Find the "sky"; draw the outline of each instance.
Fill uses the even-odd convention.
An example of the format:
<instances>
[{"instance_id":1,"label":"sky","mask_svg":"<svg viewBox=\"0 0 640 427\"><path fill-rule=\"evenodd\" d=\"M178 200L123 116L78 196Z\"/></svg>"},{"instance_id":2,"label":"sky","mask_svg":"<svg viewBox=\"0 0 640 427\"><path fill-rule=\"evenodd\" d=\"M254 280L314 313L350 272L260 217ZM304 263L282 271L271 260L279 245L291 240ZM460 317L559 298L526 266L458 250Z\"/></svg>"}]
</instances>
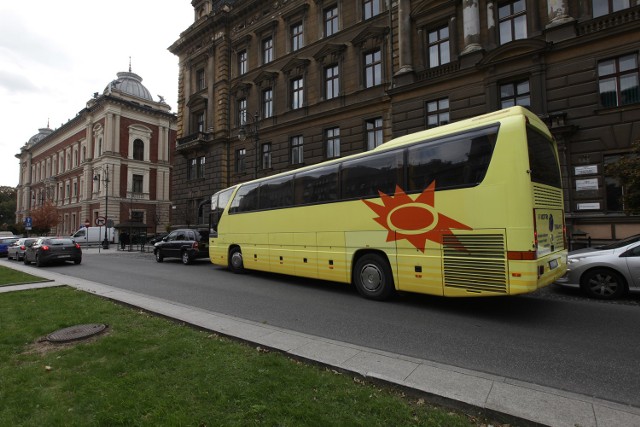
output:
<instances>
[{"instance_id":1,"label":"sky","mask_svg":"<svg viewBox=\"0 0 640 427\"><path fill-rule=\"evenodd\" d=\"M143 78L142 82L157 102L161 94L174 113L177 109L178 58L167 50L193 22L194 11L190 0L111 0L107 2L80 0L33 0L29 2L0 1L0 186L17 186L19 181L19 161L15 156L26 142L42 128L49 127L55 131L84 108L95 92L102 93L109 82L117 78L117 72L128 71L131 57L131 70Z\"/></svg>"}]
</instances>

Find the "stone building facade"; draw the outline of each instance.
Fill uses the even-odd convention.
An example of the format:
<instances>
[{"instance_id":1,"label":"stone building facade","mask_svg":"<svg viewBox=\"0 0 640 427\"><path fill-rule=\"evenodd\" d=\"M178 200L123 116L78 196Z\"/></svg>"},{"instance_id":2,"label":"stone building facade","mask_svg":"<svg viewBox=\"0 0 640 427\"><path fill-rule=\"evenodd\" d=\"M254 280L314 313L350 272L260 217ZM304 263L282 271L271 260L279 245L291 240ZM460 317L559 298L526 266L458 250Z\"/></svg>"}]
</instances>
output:
<instances>
[{"instance_id":1,"label":"stone building facade","mask_svg":"<svg viewBox=\"0 0 640 427\"><path fill-rule=\"evenodd\" d=\"M48 202L54 205L59 215L59 224L51 233L68 236L85 224L95 226L97 218L105 218L113 226L132 228L141 233L154 233L163 231L170 222L170 200L171 158L176 139L176 118L164 100L154 101L148 90L142 83L142 78L130 71L117 73L117 79L109 83L102 94L97 93L75 117L55 130L43 128L24 145L16 156L20 161L20 173L17 198L16 222L21 223L36 208Z\"/></svg>"},{"instance_id":2,"label":"stone building facade","mask_svg":"<svg viewBox=\"0 0 640 427\"><path fill-rule=\"evenodd\" d=\"M640 0L527 0L505 1L475 0L394 0L347 0L231 1L193 0L194 22L169 49L180 58L177 140L173 162L173 190L175 206L182 222L206 222L208 197L214 192L235 183L370 149L392 138L513 105L525 105L547 122L559 144L564 182L568 231L576 238L613 239L640 232L640 218L624 215L620 197L623 188L605 173L604 166L630 151L631 144L640 139L639 59L640 51Z\"/></svg>"}]
</instances>

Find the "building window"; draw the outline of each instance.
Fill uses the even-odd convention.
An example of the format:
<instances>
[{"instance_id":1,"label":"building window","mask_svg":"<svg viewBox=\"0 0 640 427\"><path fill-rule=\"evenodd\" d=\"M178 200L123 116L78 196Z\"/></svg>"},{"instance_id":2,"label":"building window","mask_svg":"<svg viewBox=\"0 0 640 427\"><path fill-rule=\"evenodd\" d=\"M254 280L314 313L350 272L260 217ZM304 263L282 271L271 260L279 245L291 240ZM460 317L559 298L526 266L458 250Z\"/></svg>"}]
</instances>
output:
<instances>
[{"instance_id":1,"label":"building window","mask_svg":"<svg viewBox=\"0 0 640 427\"><path fill-rule=\"evenodd\" d=\"M144 142L139 139L135 139L133 143L133 159L143 161L144 159Z\"/></svg>"},{"instance_id":2,"label":"building window","mask_svg":"<svg viewBox=\"0 0 640 427\"><path fill-rule=\"evenodd\" d=\"M427 124L426 126L428 129L449 123L449 98L443 98L436 100L427 102Z\"/></svg>"},{"instance_id":3,"label":"building window","mask_svg":"<svg viewBox=\"0 0 640 427\"><path fill-rule=\"evenodd\" d=\"M381 52L379 49L365 54L365 87L368 88L376 86L382 84L382 71Z\"/></svg>"},{"instance_id":4,"label":"building window","mask_svg":"<svg viewBox=\"0 0 640 427\"><path fill-rule=\"evenodd\" d=\"M246 98L242 98L237 101L237 124L238 126L242 126L246 124L247 118L247 102Z\"/></svg>"},{"instance_id":5,"label":"building window","mask_svg":"<svg viewBox=\"0 0 640 427\"><path fill-rule=\"evenodd\" d=\"M340 156L340 129L337 127L333 128L327 129L325 131L326 157L329 158L334 158Z\"/></svg>"},{"instance_id":6,"label":"building window","mask_svg":"<svg viewBox=\"0 0 640 427\"><path fill-rule=\"evenodd\" d=\"M529 107L531 103L530 100L530 85L528 80L504 84L500 85L500 96L501 108L508 108L517 105L525 107Z\"/></svg>"},{"instance_id":7,"label":"building window","mask_svg":"<svg viewBox=\"0 0 640 427\"><path fill-rule=\"evenodd\" d=\"M622 10L630 7L630 0L592 0L592 4L593 16L594 18Z\"/></svg>"},{"instance_id":8,"label":"building window","mask_svg":"<svg viewBox=\"0 0 640 427\"><path fill-rule=\"evenodd\" d=\"M272 37L268 37L262 40L262 61L264 65L273 61L273 39Z\"/></svg>"},{"instance_id":9,"label":"building window","mask_svg":"<svg viewBox=\"0 0 640 427\"><path fill-rule=\"evenodd\" d=\"M428 32L428 39L429 63L429 68L437 67L450 62L450 48L449 29L447 25L438 29Z\"/></svg>"},{"instance_id":10,"label":"building window","mask_svg":"<svg viewBox=\"0 0 640 427\"><path fill-rule=\"evenodd\" d=\"M381 11L380 6L380 0L363 0L363 16L365 20L369 19L380 14Z\"/></svg>"},{"instance_id":11,"label":"building window","mask_svg":"<svg viewBox=\"0 0 640 427\"><path fill-rule=\"evenodd\" d=\"M623 201L624 189L617 178L609 176L605 176L606 196L606 210L610 212L620 212L624 210L624 205ZM622 157L621 155L613 155L611 156L604 156L604 160L605 170L607 170L607 165L614 163Z\"/></svg>"},{"instance_id":12,"label":"building window","mask_svg":"<svg viewBox=\"0 0 640 427\"><path fill-rule=\"evenodd\" d=\"M262 103L263 107L262 116L264 118L269 118L273 116L273 88L268 88L262 91Z\"/></svg>"},{"instance_id":13,"label":"building window","mask_svg":"<svg viewBox=\"0 0 640 427\"><path fill-rule=\"evenodd\" d=\"M131 211L131 222L139 223L143 223L144 221L144 211Z\"/></svg>"},{"instance_id":14,"label":"building window","mask_svg":"<svg viewBox=\"0 0 640 427\"><path fill-rule=\"evenodd\" d=\"M204 132L205 126L205 116L204 112L199 112L195 114L195 119L196 131L199 132Z\"/></svg>"},{"instance_id":15,"label":"building window","mask_svg":"<svg viewBox=\"0 0 640 427\"><path fill-rule=\"evenodd\" d=\"M304 98L304 82L302 77L291 80L291 109L298 109L303 106Z\"/></svg>"},{"instance_id":16,"label":"building window","mask_svg":"<svg viewBox=\"0 0 640 427\"><path fill-rule=\"evenodd\" d=\"M291 141L291 164L302 164L304 160L303 151L303 136L296 136L291 138L290 143Z\"/></svg>"},{"instance_id":17,"label":"building window","mask_svg":"<svg viewBox=\"0 0 640 427\"><path fill-rule=\"evenodd\" d=\"M142 193L143 191L143 176L141 175L133 174L132 177L132 192L135 193Z\"/></svg>"},{"instance_id":18,"label":"building window","mask_svg":"<svg viewBox=\"0 0 640 427\"><path fill-rule=\"evenodd\" d=\"M196 158L191 158L193 159L189 159L188 163L187 172L187 180L191 180L196 178L197 174L196 170L197 160Z\"/></svg>"},{"instance_id":19,"label":"building window","mask_svg":"<svg viewBox=\"0 0 640 427\"><path fill-rule=\"evenodd\" d=\"M205 89L206 85L205 74L205 70L203 69L198 69L196 73L196 86L198 91Z\"/></svg>"},{"instance_id":20,"label":"building window","mask_svg":"<svg viewBox=\"0 0 640 427\"><path fill-rule=\"evenodd\" d=\"M235 170L238 174L245 171L245 169L246 149L244 148L236 150L236 157Z\"/></svg>"},{"instance_id":21,"label":"building window","mask_svg":"<svg viewBox=\"0 0 640 427\"><path fill-rule=\"evenodd\" d=\"M325 99L331 99L335 98L339 96L340 87L339 82L339 69L338 65L332 65L325 68Z\"/></svg>"},{"instance_id":22,"label":"building window","mask_svg":"<svg viewBox=\"0 0 640 427\"><path fill-rule=\"evenodd\" d=\"M640 102L639 78L638 55L636 53L598 62L599 86L600 100L603 107L613 107L631 104Z\"/></svg>"},{"instance_id":23,"label":"building window","mask_svg":"<svg viewBox=\"0 0 640 427\"><path fill-rule=\"evenodd\" d=\"M197 177L200 178L204 178L205 176L205 164L206 158L207 157L203 156L198 159Z\"/></svg>"},{"instance_id":24,"label":"building window","mask_svg":"<svg viewBox=\"0 0 640 427\"><path fill-rule=\"evenodd\" d=\"M324 10L325 35L325 38L337 33L339 29L338 22L338 9L337 5L332 5Z\"/></svg>"},{"instance_id":25,"label":"building window","mask_svg":"<svg viewBox=\"0 0 640 427\"><path fill-rule=\"evenodd\" d=\"M271 163L271 143L264 143L266 144L262 144L262 169L270 169L272 164Z\"/></svg>"},{"instance_id":26,"label":"building window","mask_svg":"<svg viewBox=\"0 0 640 427\"><path fill-rule=\"evenodd\" d=\"M247 73L247 53L246 49L238 52L238 75L242 75Z\"/></svg>"},{"instance_id":27,"label":"building window","mask_svg":"<svg viewBox=\"0 0 640 427\"><path fill-rule=\"evenodd\" d=\"M298 22L290 26L291 51L296 51L303 47L304 43L303 25L302 22Z\"/></svg>"},{"instance_id":28,"label":"building window","mask_svg":"<svg viewBox=\"0 0 640 427\"><path fill-rule=\"evenodd\" d=\"M527 30L526 9L525 0L516 0L518 1L509 2L498 8L498 16L500 35L500 44L505 44L515 40L523 39L527 37Z\"/></svg>"},{"instance_id":29,"label":"building window","mask_svg":"<svg viewBox=\"0 0 640 427\"><path fill-rule=\"evenodd\" d=\"M381 117L368 120L365 123L366 130L367 150L371 150L381 145L383 141L382 118Z\"/></svg>"}]
</instances>

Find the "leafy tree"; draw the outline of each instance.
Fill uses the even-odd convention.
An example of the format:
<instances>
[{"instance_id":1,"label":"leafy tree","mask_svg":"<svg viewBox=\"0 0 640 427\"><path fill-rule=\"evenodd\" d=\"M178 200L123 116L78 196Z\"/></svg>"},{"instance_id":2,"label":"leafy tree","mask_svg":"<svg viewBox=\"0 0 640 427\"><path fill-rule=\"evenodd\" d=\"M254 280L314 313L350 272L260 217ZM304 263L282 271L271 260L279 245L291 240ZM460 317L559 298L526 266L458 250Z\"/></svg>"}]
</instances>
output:
<instances>
[{"instance_id":1,"label":"leafy tree","mask_svg":"<svg viewBox=\"0 0 640 427\"><path fill-rule=\"evenodd\" d=\"M622 199L624 210L627 215L636 214L640 213L640 140L633 144L631 153L622 157L606 166L605 171L607 175L616 178L619 182L623 189Z\"/></svg>"},{"instance_id":2,"label":"leafy tree","mask_svg":"<svg viewBox=\"0 0 640 427\"><path fill-rule=\"evenodd\" d=\"M16 199L17 195L17 188L5 186L0 186L0 229L6 230L15 224Z\"/></svg>"},{"instance_id":3,"label":"leafy tree","mask_svg":"<svg viewBox=\"0 0 640 427\"><path fill-rule=\"evenodd\" d=\"M45 200L43 204L31 210L32 226L32 232L35 234L48 234L50 230L58 225L59 221L59 217L57 209L50 200Z\"/></svg>"}]
</instances>

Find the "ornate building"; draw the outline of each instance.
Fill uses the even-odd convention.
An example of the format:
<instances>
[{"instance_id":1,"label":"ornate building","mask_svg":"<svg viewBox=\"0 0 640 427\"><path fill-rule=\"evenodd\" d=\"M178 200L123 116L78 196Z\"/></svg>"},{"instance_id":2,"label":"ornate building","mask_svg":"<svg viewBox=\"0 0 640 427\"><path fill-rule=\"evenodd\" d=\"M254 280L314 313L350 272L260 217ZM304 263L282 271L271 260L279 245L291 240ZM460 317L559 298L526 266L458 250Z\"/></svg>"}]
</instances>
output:
<instances>
[{"instance_id":1,"label":"ornate building","mask_svg":"<svg viewBox=\"0 0 640 427\"><path fill-rule=\"evenodd\" d=\"M76 116L58 129L43 128L26 143L16 157L20 159L20 175L18 188L16 220L21 223L34 208L51 201L59 213L59 224L54 232L60 235L69 235L85 224L94 226L97 218L105 217L110 225L132 227L141 232L163 231L170 221L170 163L176 136L176 119L162 99L155 101L142 83L142 78L130 71L117 73L117 79L109 83L101 95L97 93Z\"/></svg>"},{"instance_id":2,"label":"ornate building","mask_svg":"<svg viewBox=\"0 0 640 427\"><path fill-rule=\"evenodd\" d=\"M174 204L183 223L206 222L206 203L211 193L238 182L369 149L401 135L514 105L524 105L546 120L559 143L564 179L568 230L575 237L586 236L606 240L640 232L639 218L624 215L620 197L624 189L605 173L604 166L630 150L631 143L640 139L639 47L640 1L576 0L453 1L449 0L291 0L266 2L254 0L193 0L194 22L169 49L180 59L178 114L178 136L173 173Z\"/></svg>"}]
</instances>

